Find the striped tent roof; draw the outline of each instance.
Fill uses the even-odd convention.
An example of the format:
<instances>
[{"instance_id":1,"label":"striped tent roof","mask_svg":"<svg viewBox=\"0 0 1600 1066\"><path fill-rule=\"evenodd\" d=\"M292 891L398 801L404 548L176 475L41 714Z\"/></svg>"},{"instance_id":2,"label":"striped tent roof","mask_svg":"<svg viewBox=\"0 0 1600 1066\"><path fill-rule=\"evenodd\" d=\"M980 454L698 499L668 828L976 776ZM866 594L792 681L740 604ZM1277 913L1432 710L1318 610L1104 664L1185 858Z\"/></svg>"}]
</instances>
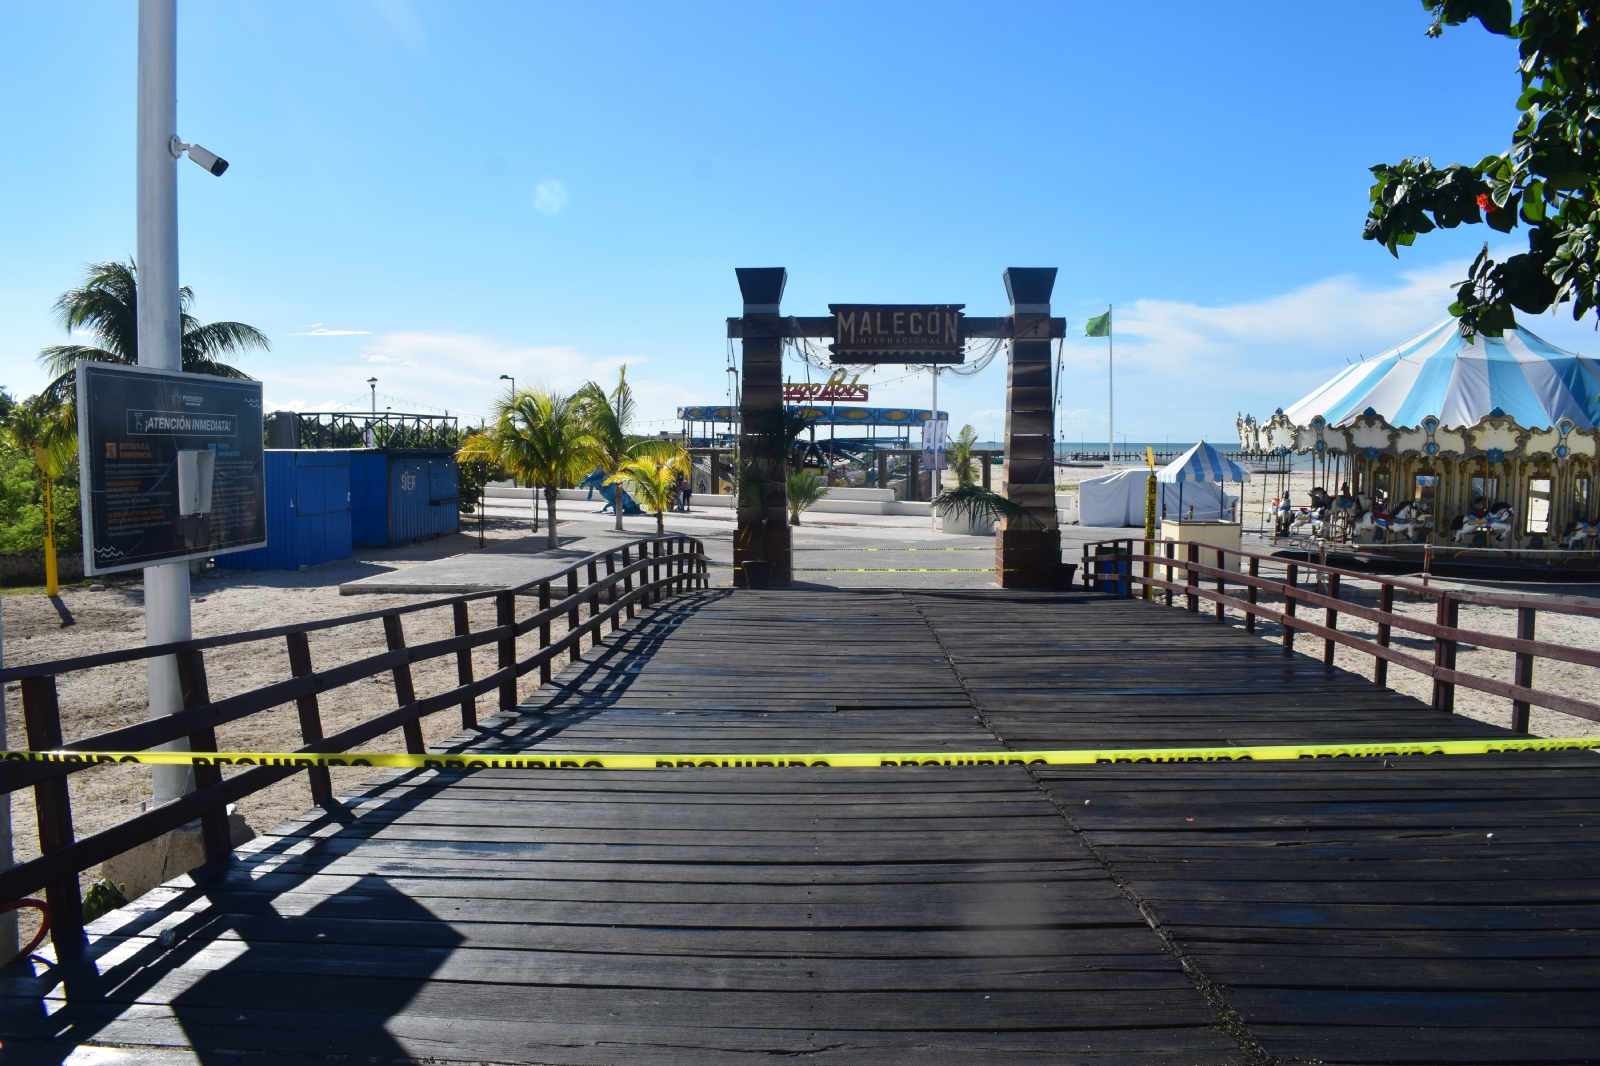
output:
<instances>
[{"instance_id":1,"label":"striped tent roof","mask_svg":"<svg viewBox=\"0 0 1600 1066\"><path fill-rule=\"evenodd\" d=\"M1222 483L1227 482L1246 482L1252 480L1249 471L1224 456L1206 442L1202 441L1192 447L1177 459L1157 472L1156 477L1158 482Z\"/></svg>"},{"instance_id":2,"label":"striped tent roof","mask_svg":"<svg viewBox=\"0 0 1600 1066\"><path fill-rule=\"evenodd\" d=\"M1343 425L1371 410L1396 427L1414 427L1431 414L1447 427L1467 427L1496 412L1511 416L1524 429L1546 429L1568 416L1583 430L1600 425L1600 361L1560 349L1518 326L1500 337L1477 336L1472 342L1461 336L1454 318L1448 318L1407 342L1346 369L1284 412L1295 425L1306 426L1320 413L1330 425Z\"/></svg>"}]
</instances>

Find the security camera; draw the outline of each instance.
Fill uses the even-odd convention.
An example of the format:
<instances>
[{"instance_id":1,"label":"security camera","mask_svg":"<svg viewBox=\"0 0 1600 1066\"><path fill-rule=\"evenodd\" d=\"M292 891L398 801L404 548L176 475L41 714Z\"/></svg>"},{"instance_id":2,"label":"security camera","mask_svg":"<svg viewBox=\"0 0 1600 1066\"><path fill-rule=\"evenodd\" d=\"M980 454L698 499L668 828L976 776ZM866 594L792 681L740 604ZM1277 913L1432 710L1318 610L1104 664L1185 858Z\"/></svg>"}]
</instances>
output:
<instances>
[{"instance_id":1,"label":"security camera","mask_svg":"<svg viewBox=\"0 0 1600 1066\"><path fill-rule=\"evenodd\" d=\"M175 135L171 138L169 146L172 154L175 159L187 152L191 160L215 176L221 176L229 167L228 161L218 156L199 145L183 142Z\"/></svg>"},{"instance_id":2,"label":"security camera","mask_svg":"<svg viewBox=\"0 0 1600 1066\"><path fill-rule=\"evenodd\" d=\"M215 176L221 176L229 166L228 161L218 156L197 144L190 144L187 148L187 154L191 160Z\"/></svg>"}]
</instances>

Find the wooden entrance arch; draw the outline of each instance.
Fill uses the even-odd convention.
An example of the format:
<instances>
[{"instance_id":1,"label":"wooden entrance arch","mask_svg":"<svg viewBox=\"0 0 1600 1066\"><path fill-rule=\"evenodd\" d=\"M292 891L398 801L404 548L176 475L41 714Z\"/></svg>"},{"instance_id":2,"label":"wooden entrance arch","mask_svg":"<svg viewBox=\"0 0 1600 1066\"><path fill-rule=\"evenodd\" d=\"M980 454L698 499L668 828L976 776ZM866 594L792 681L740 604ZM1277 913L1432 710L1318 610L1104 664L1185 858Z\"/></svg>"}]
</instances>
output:
<instances>
[{"instance_id":1,"label":"wooden entrance arch","mask_svg":"<svg viewBox=\"0 0 1600 1066\"><path fill-rule=\"evenodd\" d=\"M1004 338L1009 342L1004 464L1000 492L1029 511L1045 528L1012 528L1004 520L995 533L997 584L1003 587L1046 587L1061 557L1054 488L1054 390L1052 386L1050 342L1065 335L1065 319L1050 316L1050 301L1057 269L1012 267L1002 274L1012 313L998 317L963 316L963 338ZM742 342L742 373L740 459L749 460L760 444L752 434L782 416L782 348L785 338L834 338L837 318L783 316L780 305L787 278L786 268L737 268L744 314L727 320L727 335ZM772 585L785 588L792 583L791 541L784 486L774 483L766 495L765 513L740 501L734 551L735 586L745 587L743 561L761 556L773 563ZM913 355L903 359L883 358L883 362L920 362Z\"/></svg>"}]
</instances>

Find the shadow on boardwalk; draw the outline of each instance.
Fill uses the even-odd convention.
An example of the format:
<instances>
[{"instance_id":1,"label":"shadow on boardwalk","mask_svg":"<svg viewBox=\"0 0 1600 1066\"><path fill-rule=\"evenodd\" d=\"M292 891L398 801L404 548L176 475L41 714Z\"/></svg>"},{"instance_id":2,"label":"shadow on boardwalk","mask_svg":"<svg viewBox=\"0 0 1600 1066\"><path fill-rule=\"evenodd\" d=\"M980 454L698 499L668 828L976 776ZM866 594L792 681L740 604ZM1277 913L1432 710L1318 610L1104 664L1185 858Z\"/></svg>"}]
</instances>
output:
<instances>
[{"instance_id":1,"label":"shadow on boardwalk","mask_svg":"<svg viewBox=\"0 0 1600 1066\"><path fill-rule=\"evenodd\" d=\"M719 1066L778 1055L844 1063L1580 1062L1595 1058L1600 967L1600 794L1593 755L1570 753L1360 762L1022 767L426 773L386 775L260 840L253 850L97 922L93 968L5 981L6 1056L55 1064L86 1040L120 1061L256 1063L334 1058ZM704 593L646 612L518 708L454 739L455 747L728 752L951 750L1487 735L1491 731L1180 611L1086 594L824 592Z\"/></svg>"}]
</instances>

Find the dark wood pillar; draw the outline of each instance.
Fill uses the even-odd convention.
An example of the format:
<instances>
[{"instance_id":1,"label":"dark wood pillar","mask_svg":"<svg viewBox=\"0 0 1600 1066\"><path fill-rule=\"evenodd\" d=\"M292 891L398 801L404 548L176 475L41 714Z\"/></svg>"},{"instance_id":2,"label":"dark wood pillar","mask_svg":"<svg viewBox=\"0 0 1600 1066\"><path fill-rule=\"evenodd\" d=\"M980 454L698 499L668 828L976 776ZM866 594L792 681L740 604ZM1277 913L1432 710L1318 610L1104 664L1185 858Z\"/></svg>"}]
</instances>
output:
<instances>
[{"instance_id":1,"label":"dark wood pillar","mask_svg":"<svg viewBox=\"0 0 1600 1066\"><path fill-rule=\"evenodd\" d=\"M1056 268L1008 268L1003 275L1012 310L1011 319L1002 495L1026 508L1045 528L1018 521L1002 520L996 533L997 583L1002 587L1047 587L1051 570L1060 564L1060 533L1057 523L1054 478L1054 420L1050 339L1050 299L1056 274Z\"/></svg>"},{"instance_id":2,"label":"dark wood pillar","mask_svg":"<svg viewBox=\"0 0 1600 1066\"><path fill-rule=\"evenodd\" d=\"M786 280L785 268L737 268L736 272L743 300L739 462L755 461L763 443L752 439L752 433L775 431L782 418L782 320L779 307ZM758 558L758 545L764 540L764 558L773 564L772 587L788 587L792 582L791 536L787 518L786 486L781 468L766 483L765 531L762 527L762 513L742 500L738 501L737 533L734 546L735 586L744 587L743 560Z\"/></svg>"}]
</instances>

